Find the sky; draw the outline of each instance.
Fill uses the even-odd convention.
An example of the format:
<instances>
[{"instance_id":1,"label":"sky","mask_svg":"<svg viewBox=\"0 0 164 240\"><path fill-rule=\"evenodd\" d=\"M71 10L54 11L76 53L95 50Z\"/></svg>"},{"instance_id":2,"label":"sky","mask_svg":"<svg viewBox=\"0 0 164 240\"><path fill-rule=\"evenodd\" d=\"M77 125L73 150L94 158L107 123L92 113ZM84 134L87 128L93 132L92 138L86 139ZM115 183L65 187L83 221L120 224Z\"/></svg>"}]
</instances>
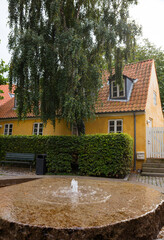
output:
<instances>
[{"instance_id":1,"label":"sky","mask_svg":"<svg viewBox=\"0 0 164 240\"><path fill-rule=\"evenodd\" d=\"M163 28L164 22L164 0L138 0L138 5L130 8L130 16L140 25L142 25L143 37L144 38L148 38L150 42L156 45L156 47L160 47L164 50L164 26ZM1 41L0 48L0 59L2 59L7 63L8 63L10 59L10 55L7 48L8 40L9 28L7 24L8 19L8 1L6 0L0 0L0 37Z\"/></svg>"}]
</instances>

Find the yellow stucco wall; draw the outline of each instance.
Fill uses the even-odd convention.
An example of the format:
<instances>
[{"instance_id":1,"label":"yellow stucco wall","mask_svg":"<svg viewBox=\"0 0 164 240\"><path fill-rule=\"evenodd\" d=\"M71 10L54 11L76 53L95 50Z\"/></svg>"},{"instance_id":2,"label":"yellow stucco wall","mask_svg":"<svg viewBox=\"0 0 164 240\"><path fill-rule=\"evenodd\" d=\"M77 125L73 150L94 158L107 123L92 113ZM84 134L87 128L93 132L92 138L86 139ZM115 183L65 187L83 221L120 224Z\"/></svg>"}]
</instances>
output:
<instances>
[{"instance_id":1,"label":"yellow stucco wall","mask_svg":"<svg viewBox=\"0 0 164 240\"><path fill-rule=\"evenodd\" d=\"M13 124L13 130L12 135L32 135L33 133L33 124L41 122L41 120L39 119L26 119L24 122L23 120L19 121L11 119L9 120L0 120L0 125L2 125L2 127L0 129L0 134L4 134L4 125L7 124ZM65 122L62 119L59 123L57 120L56 124L55 131L50 121L48 121L46 126L43 129L43 135L71 135L71 131L70 130L67 126Z\"/></svg>"},{"instance_id":2,"label":"yellow stucco wall","mask_svg":"<svg viewBox=\"0 0 164 240\"><path fill-rule=\"evenodd\" d=\"M160 96L158 82L155 67L155 66L153 63L152 69L150 83L148 93L148 95L146 107L146 122L147 126L150 126L150 124L148 120L151 120L152 122L152 127L164 127L164 123L163 112L162 112ZM153 92L155 92L157 96L157 105L154 105L153 98Z\"/></svg>"}]
</instances>

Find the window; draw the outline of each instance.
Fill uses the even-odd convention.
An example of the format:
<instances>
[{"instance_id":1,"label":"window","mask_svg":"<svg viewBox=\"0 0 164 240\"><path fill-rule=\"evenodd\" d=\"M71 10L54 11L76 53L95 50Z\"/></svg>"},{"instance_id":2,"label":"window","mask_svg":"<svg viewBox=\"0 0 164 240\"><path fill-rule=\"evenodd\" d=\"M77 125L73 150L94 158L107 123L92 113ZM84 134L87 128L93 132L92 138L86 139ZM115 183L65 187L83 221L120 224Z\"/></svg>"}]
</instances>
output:
<instances>
[{"instance_id":1,"label":"window","mask_svg":"<svg viewBox=\"0 0 164 240\"><path fill-rule=\"evenodd\" d=\"M125 81L124 79L122 89L120 85L116 84L116 82L114 81L111 82L111 94L112 98L118 98L125 97Z\"/></svg>"},{"instance_id":2,"label":"window","mask_svg":"<svg viewBox=\"0 0 164 240\"><path fill-rule=\"evenodd\" d=\"M34 123L33 128L33 134L36 135L43 135L43 123Z\"/></svg>"},{"instance_id":3,"label":"window","mask_svg":"<svg viewBox=\"0 0 164 240\"><path fill-rule=\"evenodd\" d=\"M154 105L157 105L157 95L155 91L153 91L153 101Z\"/></svg>"},{"instance_id":4,"label":"window","mask_svg":"<svg viewBox=\"0 0 164 240\"><path fill-rule=\"evenodd\" d=\"M109 120L109 131L107 132L112 133L119 133L123 132L123 120Z\"/></svg>"},{"instance_id":5,"label":"window","mask_svg":"<svg viewBox=\"0 0 164 240\"><path fill-rule=\"evenodd\" d=\"M72 135L74 135L78 136L78 129L76 124L73 124L72 127Z\"/></svg>"},{"instance_id":6,"label":"window","mask_svg":"<svg viewBox=\"0 0 164 240\"><path fill-rule=\"evenodd\" d=\"M13 124L5 124L4 133L4 135L12 135Z\"/></svg>"}]
</instances>

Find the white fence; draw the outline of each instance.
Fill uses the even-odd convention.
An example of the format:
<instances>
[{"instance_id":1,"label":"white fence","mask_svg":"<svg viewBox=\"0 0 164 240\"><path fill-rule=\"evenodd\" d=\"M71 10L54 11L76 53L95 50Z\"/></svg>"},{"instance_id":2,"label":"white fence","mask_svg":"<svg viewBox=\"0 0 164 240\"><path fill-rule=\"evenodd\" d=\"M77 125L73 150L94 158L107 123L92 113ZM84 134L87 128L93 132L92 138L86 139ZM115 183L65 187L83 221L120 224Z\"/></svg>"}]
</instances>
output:
<instances>
[{"instance_id":1,"label":"white fence","mask_svg":"<svg viewBox=\"0 0 164 240\"><path fill-rule=\"evenodd\" d=\"M147 158L164 158L164 128L162 127L156 127L158 128L152 127L147 127L146 132L146 139L147 147L146 145Z\"/></svg>"}]
</instances>

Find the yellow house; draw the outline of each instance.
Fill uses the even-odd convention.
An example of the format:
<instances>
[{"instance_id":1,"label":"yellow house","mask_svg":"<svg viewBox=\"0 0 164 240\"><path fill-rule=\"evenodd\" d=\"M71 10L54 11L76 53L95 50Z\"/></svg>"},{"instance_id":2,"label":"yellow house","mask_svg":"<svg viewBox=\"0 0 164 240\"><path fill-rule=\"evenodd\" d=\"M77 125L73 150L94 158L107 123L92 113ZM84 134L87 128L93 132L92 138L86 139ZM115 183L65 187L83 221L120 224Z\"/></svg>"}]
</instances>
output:
<instances>
[{"instance_id":1,"label":"yellow house","mask_svg":"<svg viewBox=\"0 0 164 240\"><path fill-rule=\"evenodd\" d=\"M122 132L127 133L133 137L134 141L134 169L140 169L143 162L146 161L146 127L164 127L163 115L161 106L158 82L155 68L154 59L126 65L123 71L123 88L116 84L114 76L111 79L106 71L103 75L103 85L99 93L99 99L96 110L96 119L92 120L91 119L85 122L85 133L88 134L107 133L114 132ZM14 97L14 93L10 93L8 89L8 84L0 87L3 91L4 100L0 100L0 134L9 135L30 135L34 134L39 135L71 135L76 129L72 131L66 124L64 120L57 122L55 130L50 122L48 122L45 128L40 119L30 116L26 120L18 121L16 113L16 102Z\"/></svg>"}]
</instances>

